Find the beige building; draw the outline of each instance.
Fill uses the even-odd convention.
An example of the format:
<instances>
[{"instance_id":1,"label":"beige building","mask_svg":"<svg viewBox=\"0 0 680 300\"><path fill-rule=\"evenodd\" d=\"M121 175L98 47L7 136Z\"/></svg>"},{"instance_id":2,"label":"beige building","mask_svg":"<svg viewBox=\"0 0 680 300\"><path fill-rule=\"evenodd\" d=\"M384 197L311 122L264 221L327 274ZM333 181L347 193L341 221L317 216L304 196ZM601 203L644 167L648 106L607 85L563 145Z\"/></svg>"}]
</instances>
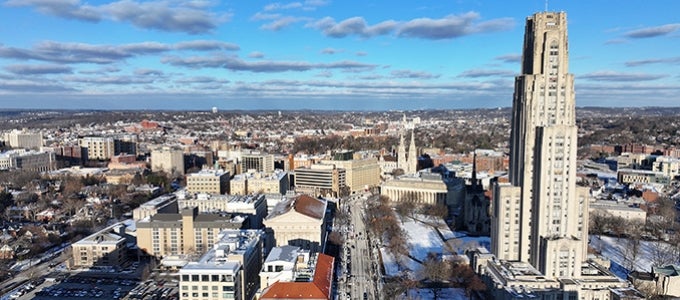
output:
<instances>
[{"instance_id":1,"label":"beige building","mask_svg":"<svg viewBox=\"0 0 680 300\"><path fill-rule=\"evenodd\" d=\"M291 282L295 280L297 274L304 274L303 269L309 269L310 255L309 251L303 250L295 246L285 245L280 247L273 247L265 260L260 275L260 289L263 290L276 282Z\"/></svg>"},{"instance_id":2,"label":"beige building","mask_svg":"<svg viewBox=\"0 0 680 300\"><path fill-rule=\"evenodd\" d=\"M128 249L126 245L133 239L125 232L127 226L122 223L117 223L82 239L76 242L71 245L72 249L71 257L68 263L70 268L89 268L95 266L101 266L118 267L124 264L127 259L126 253Z\"/></svg>"},{"instance_id":3,"label":"beige building","mask_svg":"<svg viewBox=\"0 0 680 300\"><path fill-rule=\"evenodd\" d=\"M197 173L193 173L186 175L187 185L186 190L191 193L223 194L228 193L229 189L230 174L228 172L221 170L202 170Z\"/></svg>"},{"instance_id":4,"label":"beige building","mask_svg":"<svg viewBox=\"0 0 680 300\"><path fill-rule=\"evenodd\" d=\"M87 156L87 160L108 160L115 155L114 146L114 139L111 137L84 137L79 140L79 147L86 148Z\"/></svg>"},{"instance_id":5,"label":"beige building","mask_svg":"<svg viewBox=\"0 0 680 300\"><path fill-rule=\"evenodd\" d=\"M256 151L251 151L249 152L243 152L240 157L239 162L240 172L243 173L247 172L250 170L254 170L257 172L262 172L268 174L274 172L274 156L271 154L264 153Z\"/></svg>"},{"instance_id":6,"label":"beige building","mask_svg":"<svg viewBox=\"0 0 680 300\"><path fill-rule=\"evenodd\" d=\"M41 133L35 133L29 132L25 130L20 131L18 130L14 130L10 132L4 134L4 139L8 146L12 148L37 149L43 146L43 138Z\"/></svg>"},{"instance_id":7,"label":"beige building","mask_svg":"<svg viewBox=\"0 0 680 300\"><path fill-rule=\"evenodd\" d=\"M653 171L661 172L665 176L670 178L674 178L676 176L680 175L680 159L674 157L664 156L658 156L651 166Z\"/></svg>"},{"instance_id":8,"label":"beige building","mask_svg":"<svg viewBox=\"0 0 680 300\"><path fill-rule=\"evenodd\" d=\"M133 220L139 221L148 217L151 217L159 213L164 214L176 214L179 212L178 207L176 196L173 194L166 194L150 200L142 204L138 207L133 210Z\"/></svg>"},{"instance_id":9,"label":"beige building","mask_svg":"<svg viewBox=\"0 0 680 300\"><path fill-rule=\"evenodd\" d=\"M298 246L316 253L321 250L326 236L325 224L327 204L325 200L320 200L304 194L301 194L280 203L275 208L267 217L264 222L265 226L273 230L277 247L288 245Z\"/></svg>"},{"instance_id":10,"label":"beige building","mask_svg":"<svg viewBox=\"0 0 680 300\"><path fill-rule=\"evenodd\" d=\"M394 202L410 201L423 204L442 204L456 206L463 201L465 184L463 179L452 177L448 178L439 173L433 172L429 169L420 171L415 174L402 176L387 181L382 184L380 189L381 195L389 197Z\"/></svg>"},{"instance_id":11,"label":"beige building","mask_svg":"<svg viewBox=\"0 0 680 300\"><path fill-rule=\"evenodd\" d=\"M16 150L11 150L0 153L0 170L11 170L15 169L32 171L37 172L41 172L52 171L56 169L56 160L54 152L39 152L31 150L18 149Z\"/></svg>"},{"instance_id":12,"label":"beige building","mask_svg":"<svg viewBox=\"0 0 680 300\"><path fill-rule=\"evenodd\" d=\"M613 299L625 295L626 299L640 299L641 295L630 289L628 283L619 279L606 269L591 261L586 261L588 236L588 219L589 189L576 186L577 129L575 121L574 75L569 73L566 12L541 12L527 18L521 75L516 77L511 130L509 183L498 183L493 186L494 207L491 221L491 249L494 259L482 253L472 260L474 269L488 282L493 299L517 299L521 298L598 300Z\"/></svg>"},{"instance_id":13,"label":"beige building","mask_svg":"<svg viewBox=\"0 0 680 300\"><path fill-rule=\"evenodd\" d=\"M258 230L225 230L220 233L217 241L211 249L194 262L190 262L179 270L180 286L180 300L248 299L252 299L259 288L259 280L258 275L262 265L263 240L263 232Z\"/></svg>"},{"instance_id":14,"label":"beige building","mask_svg":"<svg viewBox=\"0 0 680 300\"><path fill-rule=\"evenodd\" d=\"M266 193L264 194L272 193L285 194L288 190L290 185L289 180L288 173L277 168L273 173L267 174L268 173L250 171L242 174L235 175L230 181L230 194L235 195L245 195L255 193Z\"/></svg>"},{"instance_id":15,"label":"beige building","mask_svg":"<svg viewBox=\"0 0 680 300\"><path fill-rule=\"evenodd\" d=\"M510 185L500 184L495 187L495 212L506 216L496 218L492 226L492 251L499 257L528 262L548 277L578 277L580 273L579 262L584 261L587 247L587 210L589 189L576 186L576 172L577 128L575 124L575 105L573 77L568 68L568 46L565 13L538 13L527 19L522 74L516 77L511 134L510 171ZM550 254L561 252L559 257L543 257L544 253ZM507 230L519 226L519 231ZM552 264L559 259L560 264ZM518 208L514 213L507 213Z\"/></svg>"},{"instance_id":16,"label":"beige building","mask_svg":"<svg viewBox=\"0 0 680 300\"><path fill-rule=\"evenodd\" d=\"M632 206L624 203L619 203L615 201L603 200L600 200L589 203L589 210L590 216L597 215L612 217L618 217L623 219L629 222L640 222L644 224L647 216L647 212L639 207Z\"/></svg>"},{"instance_id":17,"label":"beige building","mask_svg":"<svg viewBox=\"0 0 680 300\"><path fill-rule=\"evenodd\" d=\"M151 151L151 166L152 172L158 172L162 171L168 174L177 174L184 175L184 155L182 150L177 148L165 147L161 147Z\"/></svg>"},{"instance_id":18,"label":"beige building","mask_svg":"<svg viewBox=\"0 0 680 300\"><path fill-rule=\"evenodd\" d=\"M348 189L346 183L346 173L345 169L338 168L334 165L330 164L315 164L308 168L303 168L295 169L294 182L296 192L304 193L314 195L318 195L334 197L341 197L348 194Z\"/></svg>"},{"instance_id":19,"label":"beige building","mask_svg":"<svg viewBox=\"0 0 680 300\"><path fill-rule=\"evenodd\" d=\"M375 157L360 157L358 153L354 155L357 156L347 160L328 160L322 161L322 164L333 165L337 168L344 169L346 174L346 184L352 194L370 187L378 186L380 183L380 167L378 163L378 159Z\"/></svg>"},{"instance_id":20,"label":"beige building","mask_svg":"<svg viewBox=\"0 0 680 300\"><path fill-rule=\"evenodd\" d=\"M237 216L214 214L198 214L198 208L183 208L179 214L156 214L150 217L137 221L137 243L140 250L149 255L160 258L168 256L202 254L213 246L218 240L218 233L225 229L242 229L245 218Z\"/></svg>"}]
</instances>

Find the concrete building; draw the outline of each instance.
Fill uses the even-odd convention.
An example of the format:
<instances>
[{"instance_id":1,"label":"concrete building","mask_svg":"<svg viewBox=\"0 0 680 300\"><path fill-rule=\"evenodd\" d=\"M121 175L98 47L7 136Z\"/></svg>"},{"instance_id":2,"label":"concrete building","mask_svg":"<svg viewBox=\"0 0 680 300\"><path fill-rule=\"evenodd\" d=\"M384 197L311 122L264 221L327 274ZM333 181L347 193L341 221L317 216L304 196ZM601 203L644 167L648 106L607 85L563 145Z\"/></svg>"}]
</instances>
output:
<instances>
[{"instance_id":1,"label":"concrete building","mask_svg":"<svg viewBox=\"0 0 680 300\"><path fill-rule=\"evenodd\" d=\"M528 262L548 277L578 277L580 272L578 262L584 261L584 254L587 248L587 208L589 193L587 188L576 187L576 172L577 128L575 124L575 104L573 84L573 75L568 72L568 57L566 21L566 13L538 13L527 19L523 57L522 74L516 77L511 134L509 184L497 184L494 190L495 224L492 224L492 252L502 259L517 260ZM569 253L559 257L560 264L552 264L558 257L548 256L558 252Z\"/></svg>"},{"instance_id":2,"label":"concrete building","mask_svg":"<svg viewBox=\"0 0 680 300\"><path fill-rule=\"evenodd\" d=\"M474 266L488 283L494 299L515 299L524 298L547 299L613 299L615 290L628 289L628 283L617 278L611 272L587 259L589 189L576 186L576 172L577 128L575 124L575 103L573 78L568 69L568 49L566 12L541 12L529 17L526 23L521 75L516 76L511 133L509 183L495 183L493 190L493 210L491 228L491 251L496 258L484 261L485 267Z\"/></svg>"},{"instance_id":3,"label":"concrete building","mask_svg":"<svg viewBox=\"0 0 680 300\"><path fill-rule=\"evenodd\" d=\"M137 241L139 249L149 255L159 258L169 256L202 254L213 246L218 240L218 233L225 229L243 229L247 218L225 214L199 214L197 207L183 209L177 214L157 214L137 221Z\"/></svg>"},{"instance_id":4,"label":"concrete building","mask_svg":"<svg viewBox=\"0 0 680 300\"><path fill-rule=\"evenodd\" d=\"M652 170L655 171L660 172L664 175L672 179L680 174L680 159L675 157L665 156L658 156L652 164Z\"/></svg>"},{"instance_id":5,"label":"concrete building","mask_svg":"<svg viewBox=\"0 0 680 300\"><path fill-rule=\"evenodd\" d=\"M590 203L589 206L589 212L590 216L597 215L612 217L618 217L630 222L639 222L643 224L645 223L647 216L647 212L638 206L629 205L624 203L620 203L616 201L604 200L598 200Z\"/></svg>"},{"instance_id":6,"label":"concrete building","mask_svg":"<svg viewBox=\"0 0 680 300\"><path fill-rule=\"evenodd\" d=\"M151 217L157 214L175 214L179 213L177 198L174 194L166 194L150 200L142 204L138 207L133 210L133 220L139 221L148 217Z\"/></svg>"},{"instance_id":7,"label":"concrete building","mask_svg":"<svg viewBox=\"0 0 680 300\"><path fill-rule=\"evenodd\" d=\"M654 184L665 185L669 184L672 178L667 176L662 172L646 170L630 169L619 169L617 172L617 181L621 183L628 184Z\"/></svg>"},{"instance_id":8,"label":"concrete building","mask_svg":"<svg viewBox=\"0 0 680 300\"><path fill-rule=\"evenodd\" d=\"M295 246L286 245L279 247L273 247L266 258L259 276L260 276L260 289L263 290L276 282L289 282L296 281L296 274L300 273L305 274L310 262L310 252Z\"/></svg>"},{"instance_id":9,"label":"concrete building","mask_svg":"<svg viewBox=\"0 0 680 300\"><path fill-rule=\"evenodd\" d=\"M409 201L425 204L439 204L457 207L462 203L465 195L465 182L460 178L455 177L455 174L444 172L437 172L438 168L433 169L428 169L422 170L413 175L407 175L392 179L383 183L380 190L381 194L388 197L394 202Z\"/></svg>"},{"instance_id":10,"label":"concrete building","mask_svg":"<svg viewBox=\"0 0 680 300\"><path fill-rule=\"evenodd\" d=\"M11 150L0 153L0 170L25 170L37 172L41 172L52 171L56 169L56 160L54 152L39 152L31 150L18 149L16 150Z\"/></svg>"},{"instance_id":11,"label":"concrete building","mask_svg":"<svg viewBox=\"0 0 680 300\"><path fill-rule=\"evenodd\" d=\"M259 230L225 230L220 233L217 241L211 249L194 262L190 262L179 270L180 286L180 299L185 300L245 299L253 299L259 287L259 280L258 275L262 265L263 241L263 232Z\"/></svg>"},{"instance_id":12,"label":"concrete building","mask_svg":"<svg viewBox=\"0 0 680 300\"><path fill-rule=\"evenodd\" d=\"M241 173L245 173L249 170L255 170L258 172L270 173L274 172L274 157L272 154L268 154L255 151L251 151L249 152L245 152L241 154L239 162L240 170Z\"/></svg>"},{"instance_id":13,"label":"concrete building","mask_svg":"<svg viewBox=\"0 0 680 300\"><path fill-rule=\"evenodd\" d=\"M273 173L268 174L263 172L256 172L253 170L248 171L248 172L236 175L230 181L230 194L235 195L243 195L255 193L274 193L285 194L290 187L290 180L287 172L276 168Z\"/></svg>"},{"instance_id":14,"label":"concrete building","mask_svg":"<svg viewBox=\"0 0 680 300\"><path fill-rule=\"evenodd\" d=\"M264 224L274 232L275 244L278 247L286 245L294 245L315 252L320 251L323 247L327 235L326 228L326 216L327 202L304 194L300 194L278 204L269 216L264 220Z\"/></svg>"},{"instance_id":15,"label":"concrete building","mask_svg":"<svg viewBox=\"0 0 680 300\"><path fill-rule=\"evenodd\" d=\"M241 215L248 216L248 228L255 229L259 229L263 227L263 220L267 214L267 204L264 194L256 194L244 196L242 195L227 195L205 194L197 194L196 197L180 197L178 203L180 208L193 207L198 207L199 213L216 213L223 212Z\"/></svg>"},{"instance_id":16,"label":"concrete building","mask_svg":"<svg viewBox=\"0 0 680 300\"><path fill-rule=\"evenodd\" d=\"M350 193L358 192L370 187L378 186L380 183L380 167L378 163L378 158L364 154L363 157L359 154L354 154L348 159L340 159L326 160L322 161L322 164L333 165L337 168L344 169L346 174L346 184Z\"/></svg>"},{"instance_id":17,"label":"concrete building","mask_svg":"<svg viewBox=\"0 0 680 300\"><path fill-rule=\"evenodd\" d=\"M87 160L108 160L115 155L115 145L113 137L84 137L79 140L79 146L86 149L87 156Z\"/></svg>"},{"instance_id":18,"label":"concrete building","mask_svg":"<svg viewBox=\"0 0 680 300\"><path fill-rule=\"evenodd\" d=\"M229 189L230 174L228 172L221 170L202 170L197 173L193 173L186 175L186 179L187 183L186 190L191 193L223 194L228 193Z\"/></svg>"},{"instance_id":19,"label":"concrete building","mask_svg":"<svg viewBox=\"0 0 680 300\"><path fill-rule=\"evenodd\" d=\"M120 267L125 263L128 258L128 251L135 242L133 237L126 233L127 226L123 223L118 223L101 230L76 242L71 245L72 249L71 257L68 263L70 268L89 268L95 266Z\"/></svg>"},{"instance_id":20,"label":"concrete building","mask_svg":"<svg viewBox=\"0 0 680 300\"><path fill-rule=\"evenodd\" d=\"M276 282L263 291L260 300L291 299L304 299L327 300L332 299L333 293L332 286L333 288L334 257L323 254L319 254L313 276L311 281L293 282Z\"/></svg>"},{"instance_id":21,"label":"concrete building","mask_svg":"<svg viewBox=\"0 0 680 300\"><path fill-rule=\"evenodd\" d=\"M151 166L152 172L158 172L162 171L168 174L176 174L185 175L185 170L184 157L182 149L167 147L161 147L151 151Z\"/></svg>"},{"instance_id":22,"label":"concrete building","mask_svg":"<svg viewBox=\"0 0 680 300\"><path fill-rule=\"evenodd\" d=\"M334 165L330 164L315 164L308 168L301 168L295 169L294 181L295 189L297 192L315 195L319 195L333 197L341 197L348 194L348 189L346 183L346 173L345 169L338 168Z\"/></svg>"},{"instance_id":23,"label":"concrete building","mask_svg":"<svg viewBox=\"0 0 680 300\"><path fill-rule=\"evenodd\" d=\"M123 154L128 154L137 155L137 145L138 139L137 135L133 134L127 134L125 135L121 135L115 138L114 139L114 152L116 155Z\"/></svg>"},{"instance_id":24,"label":"concrete building","mask_svg":"<svg viewBox=\"0 0 680 300\"><path fill-rule=\"evenodd\" d=\"M25 130L14 130L10 132L4 134L4 139L8 146L12 148L33 149L38 149L43 146L43 138L41 133L37 133L29 132Z\"/></svg>"}]
</instances>

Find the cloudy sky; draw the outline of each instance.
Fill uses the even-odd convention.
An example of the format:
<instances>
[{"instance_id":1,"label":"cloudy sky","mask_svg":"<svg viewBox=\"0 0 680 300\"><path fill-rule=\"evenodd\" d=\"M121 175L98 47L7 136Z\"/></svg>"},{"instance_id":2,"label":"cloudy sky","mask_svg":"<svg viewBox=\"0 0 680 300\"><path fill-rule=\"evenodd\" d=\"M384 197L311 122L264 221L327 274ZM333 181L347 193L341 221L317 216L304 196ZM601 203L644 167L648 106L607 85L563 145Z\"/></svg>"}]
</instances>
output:
<instances>
[{"instance_id":1,"label":"cloudy sky","mask_svg":"<svg viewBox=\"0 0 680 300\"><path fill-rule=\"evenodd\" d=\"M338 109L350 110L435 109L511 106L514 76L518 74L525 17L544 8L544 0L499 1L435 0L407 1L302 0L276 2L252 0L113 0L0 0L0 108L173 109L207 110L214 106L224 109ZM680 0L638 1L555 1L549 3L549 10L566 11L569 17L570 71L576 75L577 106L680 106Z\"/></svg>"}]
</instances>

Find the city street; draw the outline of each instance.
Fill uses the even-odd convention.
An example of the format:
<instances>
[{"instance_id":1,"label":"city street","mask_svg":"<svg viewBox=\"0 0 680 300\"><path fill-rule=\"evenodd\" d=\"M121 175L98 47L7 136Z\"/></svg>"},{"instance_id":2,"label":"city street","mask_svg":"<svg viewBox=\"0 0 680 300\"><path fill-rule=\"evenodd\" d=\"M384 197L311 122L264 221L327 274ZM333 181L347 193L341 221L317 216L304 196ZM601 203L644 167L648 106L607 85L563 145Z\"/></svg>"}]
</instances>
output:
<instances>
[{"instance_id":1,"label":"city street","mask_svg":"<svg viewBox=\"0 0 680 300\"><path fill-rule=\"evenodd\" d=\"M375 201L372 196L367 200L361 196L352 196L342 208L346 210L350 213L350 224L345 236L345 243L343 249L343 267L344 272L339 285L339 299L380 299L377 282L379 277L378 258L377 253L368 236L364 219L365 201Z\"/></svg>"}]
</instances>

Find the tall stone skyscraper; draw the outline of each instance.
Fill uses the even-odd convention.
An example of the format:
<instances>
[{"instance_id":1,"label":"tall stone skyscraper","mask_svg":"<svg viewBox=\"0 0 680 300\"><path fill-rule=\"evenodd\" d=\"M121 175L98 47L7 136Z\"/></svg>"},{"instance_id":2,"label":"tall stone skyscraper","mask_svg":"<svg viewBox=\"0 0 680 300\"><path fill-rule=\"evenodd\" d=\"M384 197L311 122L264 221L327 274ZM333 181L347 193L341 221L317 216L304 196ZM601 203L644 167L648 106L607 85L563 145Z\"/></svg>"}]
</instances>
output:
<instances>
[{"instance_id":1,"label":"tall stone skyscraper","mask_svg":"<svg viewBox=\"0 0 680 300\"><path fill-rule=\"evenodd\" d=\"M581 265L587 253L588 189L576 186L577 128L575 124L574 76L568 72L568 46L566 12L543 12L527 18L524 40L521 74L515 78L510 147L510 166L509 183L495 185L494 191L494 217L492 221L492 251L499 259L522 261L529 263L548 278L572 278L581 276Z\"/></svg>"}]
</instances>

